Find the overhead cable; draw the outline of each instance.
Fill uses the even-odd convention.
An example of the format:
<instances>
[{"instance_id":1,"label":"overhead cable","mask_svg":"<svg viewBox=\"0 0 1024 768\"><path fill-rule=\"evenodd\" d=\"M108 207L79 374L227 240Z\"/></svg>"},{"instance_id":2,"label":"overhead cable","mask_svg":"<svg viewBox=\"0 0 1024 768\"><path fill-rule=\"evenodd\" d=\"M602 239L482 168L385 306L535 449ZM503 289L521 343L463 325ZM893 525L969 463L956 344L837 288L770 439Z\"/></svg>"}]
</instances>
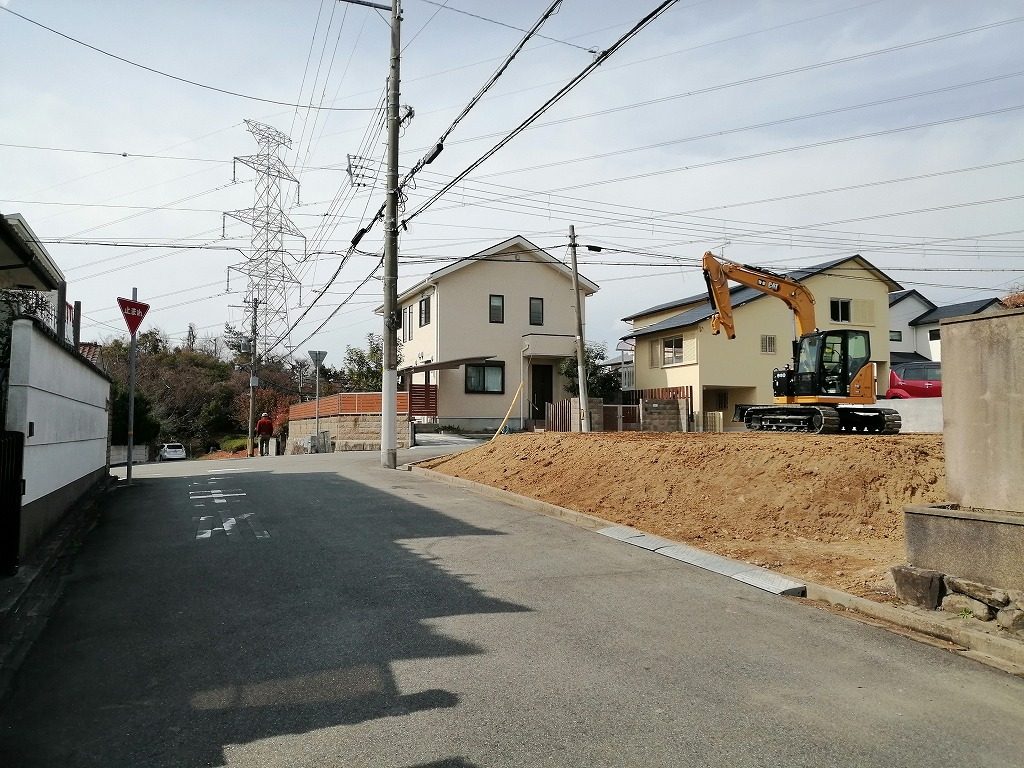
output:
<instances>
[{"instance_id":1,"label":"overhead cable","mask_svg":"<svg viewBox=\"0 0 1024 768\"><path fill-rule=\"evenodd\" d=\"M74 43L81 45L103 55L157 75L193 86L220 93L253 101L291 107L298 107L307 108L303 105L254 96L209 85L171 74L112 53L80 40L14 11L8 7L0 4L0 10L5 11L29 23L48 31ZM372 111L372 108L354 108L322 107L314 108L326 111Z\"/></svg>"}]
</instances>

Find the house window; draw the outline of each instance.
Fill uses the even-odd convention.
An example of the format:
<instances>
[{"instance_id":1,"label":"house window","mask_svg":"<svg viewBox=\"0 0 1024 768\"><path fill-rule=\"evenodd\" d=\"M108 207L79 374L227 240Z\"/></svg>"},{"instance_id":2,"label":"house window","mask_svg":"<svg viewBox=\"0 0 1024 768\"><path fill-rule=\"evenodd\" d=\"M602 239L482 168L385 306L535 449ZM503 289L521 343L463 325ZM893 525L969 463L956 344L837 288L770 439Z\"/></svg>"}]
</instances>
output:
<instances>
[{"instance_id":1,"label":"house window","mask_svg":"<svg viewBox=\"0 0 1024 768\"><path fill-rule=\"evenodd\" d=\"M407 314L408 316L403 325L407 327L407 341L411 341L413 338L413 320L414 306L410 305L402 312Z\"/></svg>"},{"instance_id":2,"label":"house window","mask_svg":"<svg viewBox=\"0 0 1024 768\"><path fill-rule=\"evenodd\" d=\"M692 337L679 336L662 340L662 365L666 366L696 362L696 340Z\"/></svg>"},{"instance_id":3,"label":"house window","mask_svg":"<svg viewBox=\"0 0 1024 768\"><path fill-rule=\"evenodd\" d=\"M661 361L661 345L659 340L655 339L650 342L649 366L651 369L660 367Z\"/></svg>"},{"instance_id":4,"label":"house window","mask_svg":"<svg viewBox=\"0 0 1024 768\"><path fill-rule=\"evenodd\" d=\"M492 295L489 298L489 323L504 323L504 295Z\"/></svg>"},{"instance_id":5,"label":"house window","mask_svg":"<svg viewBox=\"0 0 1024 768\"><path fill-rule=\"evenodd\" d=\"M422 327L430 324L430 297L427 296L419 300L419 326Z\"/></svg>"},{"instance_id":6,"label":"house window","mask_svg":"<svg viewBox=\"0 0 1024 768\"><path fill-rule=\"evenodd\" d=\"M842 299L832 298L830 301L830 317L833 322L840 323L847 323L851 322L851 299Z\"/></svg>"},{"instance_id":7,"label":"house window","mask_svg":"<svg viewBox=\"0 0 1024 768\"><path fill-rule=\"evenodd\" d=\"M489 363L476 365L466 365L465 393L504 394L504 363Z\"/></svg>"},{"instance_id":8,"label":"house window","mask_svg":"<svg viewBox=\"0 0 1024 768\"><path fill-rule=\"evenodd\" d=\"M928 331L928 337L929 341L940 341L940 329L932 329Z\"/></svg>"},{"instance_id":9,"label":"house window","mask_svg":"<svg viewBox=\"0 0 1024 768\"><path fill-rule=\"evenodd\" d=\"M761 335L760 350L762 354L776 354L776 335Z\"/></svg>"},{"instance_id":10,"label":"house window","mask_svg":"<svg viewBox=\"0 0 1024 768\"><path fill-rule=\"evenodd\" d=\"M544 311L543 298L531 297L529 300L529 321L530 325L541 326L544 324Z\"/></svg>"},{"instance_id":11,"label":"house window","mask_svg":"<svg viewBox=\"0 0 1024 768\"><path fill-rule=\"evenodd\" d=\"M896 330L890 330L889 335L889 342L903 342L903 336L902 331Z\"/></svg>"}]
</instances>

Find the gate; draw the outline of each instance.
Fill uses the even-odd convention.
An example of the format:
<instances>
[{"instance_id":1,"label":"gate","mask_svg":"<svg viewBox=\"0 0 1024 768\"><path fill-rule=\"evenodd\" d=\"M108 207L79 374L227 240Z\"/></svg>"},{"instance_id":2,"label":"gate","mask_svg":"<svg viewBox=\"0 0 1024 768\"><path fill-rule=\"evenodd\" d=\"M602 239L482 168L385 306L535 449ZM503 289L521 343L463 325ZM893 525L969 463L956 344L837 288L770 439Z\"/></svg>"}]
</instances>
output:
<instances>
[{"instance_id":1,"label":"gate","mask_svg":"<svg viewBox=\"0 0 1024 768\"><path fill-rule=\"evenodd\" d=\"M0 435L0 577L12 576L17 571L20 542L21 502L23 491L23 463L24 433L3 431Z\"/></svg>"},{"instance_id":2,"label":"gate","mask_svg":"<svg viewBox=\"0 0 1024 768\"><path fill-rule=\"evenodd\" d=\"M633 405L611 405L607 404L603 406L604 412L604 431L608 432L621 431L640 431L640 423L639 406Z\"/></svg>"}]
</instances>

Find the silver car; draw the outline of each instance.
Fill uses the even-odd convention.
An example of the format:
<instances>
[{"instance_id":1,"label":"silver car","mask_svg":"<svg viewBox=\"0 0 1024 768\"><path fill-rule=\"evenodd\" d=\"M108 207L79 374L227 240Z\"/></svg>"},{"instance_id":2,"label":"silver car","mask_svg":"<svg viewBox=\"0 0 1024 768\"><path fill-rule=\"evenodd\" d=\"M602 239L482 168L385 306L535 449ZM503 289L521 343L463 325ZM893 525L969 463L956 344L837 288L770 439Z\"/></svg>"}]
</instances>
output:
<instances>
[{"instance_id":1,"label":"silver car","mask_svg":"<svg viewBox=\"0 0 1024 768\"><path fill-rule=\"evenodd\" d=\"M180 443L163 443L160 448L157 457L157 461L172 460L182 460L187 458L184 446Z\"/></svg>"}]
</instances>

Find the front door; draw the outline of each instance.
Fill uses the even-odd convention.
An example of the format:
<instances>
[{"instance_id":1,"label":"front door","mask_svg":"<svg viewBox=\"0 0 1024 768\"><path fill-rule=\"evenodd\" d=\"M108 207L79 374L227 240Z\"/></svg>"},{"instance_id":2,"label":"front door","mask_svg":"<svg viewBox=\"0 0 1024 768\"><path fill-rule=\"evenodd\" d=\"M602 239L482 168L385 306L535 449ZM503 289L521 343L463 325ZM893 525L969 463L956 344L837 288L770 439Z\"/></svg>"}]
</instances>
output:
<instances>
[{"instance_id":1,"label":"front door","mask_svg":"<svg viewBox=\"0 0 1024 768\"><path fill-rule=\"evenodd\" d=\"M529 418L540 421L546 419L546 404L552 401L553 395L553 365L545 365L533 364L531 368L532 372L532 395L531 402L532 406Z\"/></svg>"}]
</instances>

